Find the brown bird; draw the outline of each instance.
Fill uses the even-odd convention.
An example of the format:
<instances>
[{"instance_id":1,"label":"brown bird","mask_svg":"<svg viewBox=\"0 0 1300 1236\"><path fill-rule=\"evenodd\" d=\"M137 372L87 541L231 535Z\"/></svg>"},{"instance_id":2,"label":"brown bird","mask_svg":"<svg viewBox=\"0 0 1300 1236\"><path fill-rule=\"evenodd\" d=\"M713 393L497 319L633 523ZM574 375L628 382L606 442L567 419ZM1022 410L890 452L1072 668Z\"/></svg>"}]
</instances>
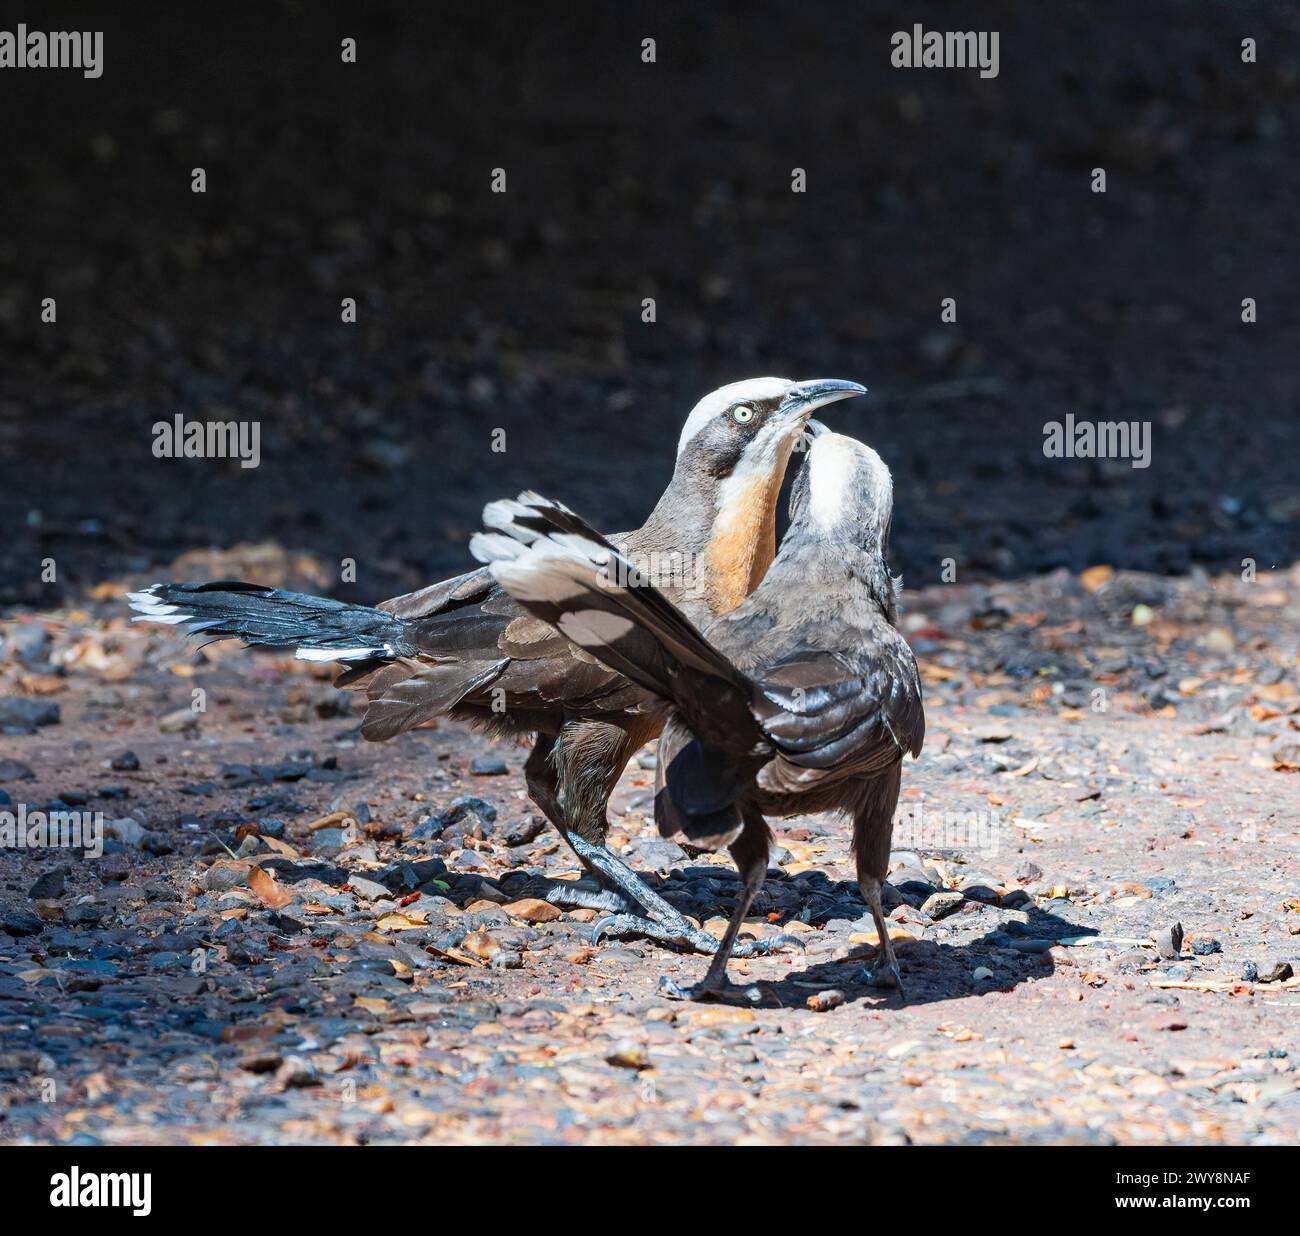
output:
<instances>
[{"instance_id":1,"label":"brown bird","mask_svg":"<svg viewBox=\"0 0 1300 1236\"><path fill-rule=\"evenodd\" d=\"M294 647L299 659L346 664L337 685L365 690L368 701L361 732L366 739L385 740L445 714L481 727L497 736L537 735L524 769L530 796L571 845L602 891L555 889L553 901L649 915L635 919L645 933L712 952L717 943L686 920L605 847L607 800L632 754L662 728L651 697L524 610L482 568L370 608L246 583L163 583L129 595L142 620L179 625L206 639L236 638L251 646ZM791 451L812 411L865 391L845 381L759 378L724 386L699 401L682 428L673 478L642 528L610 538L629 559L645 566L667 596L702 623L730 610L752 591L774 558L776 503Z\"/></svg>"},{"instance_id":2,"label":"brown bird","mask_svg":"<svg viewBox=\"0 0 1300 1236\"><path fill-rule=\"evenodd\" d=\"M708 849L728 847L742 878L742 893L703 982L684 991L665 978L668 993L695 999L725 991L727 958L766 872L771 833L765 817L838 810L851 817L860 889L881 940L874 982L902 987L881 904L904 754L920 755L924 733L922 690L913 653L896 627L898 583L885 563L892 512L892 481L887 467L871 447L813 424L811 448L792 491L790 527L766 576L750 597L701 629L575 514L532 493L490 509L492 531L474 537L475 553L491 560L495 578L533 614L658 698L667 723L660 741L656 812L660 832ZM596 930L635 931L640 924L616 915Z\"/></svg>"}]
</instances>

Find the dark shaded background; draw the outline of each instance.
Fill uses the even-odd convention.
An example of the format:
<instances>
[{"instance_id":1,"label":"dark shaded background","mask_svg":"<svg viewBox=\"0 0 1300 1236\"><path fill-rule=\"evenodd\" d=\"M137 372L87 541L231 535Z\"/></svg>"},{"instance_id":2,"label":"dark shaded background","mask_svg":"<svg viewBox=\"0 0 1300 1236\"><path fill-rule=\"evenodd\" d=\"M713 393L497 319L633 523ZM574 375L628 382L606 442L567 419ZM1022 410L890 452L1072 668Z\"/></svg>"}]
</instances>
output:
<instances>
[{"instance_id":1,"label":"dark shaded background","mask_svg":"<svg viewBox=\"0 0 1300 1236\"><path fill-rule=\"evenodd\" d=\"M267 538L360 563L355 595L373 598L459 568L482 501L532 485L620 527L639 522L669 475L679 423L697 396L721 382L764 373L861 379L874 394L836 412L836 424L874 443L896 472L895 562L912 584L935 581L947 555L968 578L1105 562L1159 571L1290 563L1300 548L1300 150L1300 17L1291 3L793 5L772 0L740 5L574 4L547 10L492 4L45 5L3 15L2 27L105 30L105 75L91 82L72 71L0 71L0 482L4 488L0 604L45 604L99 579L166 562L187 547ZM1081 418L1153 420L1153 466L1044 459L1042 425L1071 411ZM1002 74L890 68L890 34L917 21L933 29L999 29ZM263 462L154 460L150 425L173 415L261 420ZM59 560L59 587L40 585L39 559ZM958 299L959 326L939 325L942 297ZM339 323L339 300L358 298L360 324ZM343 36L359 39L359 64L339 63ZM1241 297L1258 299L1260 323L1240 323ZM38 321L45 295L58 297L58 325ZM640 63L640 39L658 39L658 64ZM1258 39L1259 64L1240 62L1242 37ZM190 193L192 167L207 168L208 194ZM1105 197L1088 188L1094 165L1109 172ZM508 169L508 194L488 192L496 166ZM658 323L641 324L642 297L658 300ZM794 166L807 169L807 194L789 191ZM492 428L507 429L508 452L490 452Z\"/></svg>"}]
</instances>

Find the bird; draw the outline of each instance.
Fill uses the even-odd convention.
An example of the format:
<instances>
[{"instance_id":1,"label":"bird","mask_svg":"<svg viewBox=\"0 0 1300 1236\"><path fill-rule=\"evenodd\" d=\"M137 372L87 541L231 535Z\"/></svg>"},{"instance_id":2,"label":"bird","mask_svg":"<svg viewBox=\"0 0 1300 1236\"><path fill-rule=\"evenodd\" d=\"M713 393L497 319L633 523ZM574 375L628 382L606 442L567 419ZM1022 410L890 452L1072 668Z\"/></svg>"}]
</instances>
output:
<instances>
[{"instance_id":1,"label":"bird","mask_svg":"<svg viewBox=\"0 0 1300 1236\"><path fill-rule=\"evenodd\" d=\"M533 739L524 770L529 796L566 840L598 887L594 892L566 885L549 891L551 901L633 915L647 936L708 952L717 944L663 899L606 846L608 798L633 753L660 733L652 697L530 614L501 589L485 566L370 607L242 582L160 583L127 595L138 620L180 626L205 640L236 639L251 647L293 648L299 660L342 663L336 685L366 692L361 734L379 742L446 715L502 738ZM814 411L866 392L858 383L835 379L802 380L762 377L727 384L694 405L680 432L672 478L642 527L610 538L628 558L644 564L672 599L701 621L732 609L757 585L776 553L776 512L785 471L804 424Z\"/></svg>"},{"instance_id":2,"label":"bird","mask_svg":"<svg viewBox=\"0 0 1300 1236\"><path fill-rule=\"evenodd\" d=\"M920 756L925 735L922 688L914 655L897 626L900 583L886 563L894 500L891 473L877 452L859 441L809 422L810 448L792 486L789 528L764 579L746 600L701 628L625 559L621 551L567 508L531 492L489 507L488 529L473 537L475 554L490 561L494 578L528 611L658 699L664 720L656 778L655 811L659 833L710 851L727 847L741 876L741 891L725 933L701 983L685 989L665 977L660 984L671 997L696 999L737 994L726 978L727 959L766 873L772 833L765 817L837 811L850 817L859 888L879 936L878 962L867 978L902 995L902 975L883 915L882 898L904 755ZM614 915L603 926L613 934L637 926Z\"/></svg>"}]
</instances>

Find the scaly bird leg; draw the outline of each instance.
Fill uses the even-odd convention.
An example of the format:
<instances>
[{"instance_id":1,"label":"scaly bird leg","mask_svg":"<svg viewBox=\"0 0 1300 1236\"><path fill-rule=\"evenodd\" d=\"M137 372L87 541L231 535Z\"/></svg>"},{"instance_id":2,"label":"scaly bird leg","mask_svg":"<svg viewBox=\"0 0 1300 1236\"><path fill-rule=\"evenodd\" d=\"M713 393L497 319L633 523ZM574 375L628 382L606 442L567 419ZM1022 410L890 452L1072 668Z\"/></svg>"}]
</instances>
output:
<instances>
[{"instance_id":1,"label":"scaly bird leg","mask_svg":"<svg viewBox=\"0 0 1300 1236\"><path fill-rule=\"evenodd\" d=\"M895 987L901 998L905 998L900 970L883 911L881 899L881 881L872 877L865 876L860 878L860 889L864 900L871 911L879 940L879 950L875 968L864 972L867 981L878 987Z\"/></svg>"},{"instance_id":2,"label":"scaly bird leg","mask_svg":"<svg viewBox=\"0 0 1300 1236\"><path fill-rule=\"evenodd\" d=\"M749 1002L757 1001L761 995L756 987L741 988L730 984L726 975L726 968L735 944L736 937L765 878L767 862L769 831L760 813L745 812L745 828L729 849L741 875L742 889L727 928L702 981L684 989L666 976L660 979L660 990L671 998L697 1000L737 994Z\"/></svg>"}]
</instances>

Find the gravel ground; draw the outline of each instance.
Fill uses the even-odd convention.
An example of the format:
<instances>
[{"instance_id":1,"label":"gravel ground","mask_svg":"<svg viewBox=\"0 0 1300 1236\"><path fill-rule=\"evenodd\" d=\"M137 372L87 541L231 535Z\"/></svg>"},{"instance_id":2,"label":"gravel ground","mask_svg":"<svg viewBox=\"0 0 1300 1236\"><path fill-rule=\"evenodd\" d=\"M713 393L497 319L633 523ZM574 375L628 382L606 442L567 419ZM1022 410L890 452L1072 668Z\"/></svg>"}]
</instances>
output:
<instances>
[{"instance_id":1,"label":"gravel ground","mask_svg":"<svg viewBox=\"0 0 1300 1236\"><path fill-rule=\"evenodd\" d=\"M0 775L11 802L103 810L109 839L100 858L53 850L8 853L0 893L0 1134L5 1140L85 1143L634 1142L1291 1142L1300 1113L1295 970L1300 972L1300 692L1294 675L1300 575L1176 580L1104 570L1000 584L909 593L906 624L927 681L928 747L906 770L890 887L907 1000L864 984L875 940L851 876L844 828L822 816L785 820L750 931L797 933L807 952L732 964L762 991L758 1006L675 1004L656 993L659 975L695 979L705 961L632 939L590 945L591 911L561 912L543 898L577 866L524 797L521 751L446 725L378 746L361 742L346 698L294 661L260 658L221 644L196 653L165 630L130 625L111 601L32 617L10 629L2 677L8 729ZM682 910L719 933L736 885L729 862L686 855L652 829L647 748L614 797L612 841ZM292 574L312 564L284 555L278 569ZM194 688L206 691L206 712L189 711Z\"/></svg>"},{"instance_id":2,"label":"gravel ground","mask_svg":"<svg viewBox=\"0 0 1300 1236\"><path fill-rule=\"evenodd\" d=\"M60 6L67 28L106 29L103 79L55 71L5 74L14 123L0 127L0 565L0 805L99 810L111 830L103 855L6 850L0 870L0 1138L14 1142L876 1141L1295 1142L1299 915L1300 301L1296 300L1300 78L1295 5L990 1L978 21L1002 34L999 77L888 68L892 31L953 26L952 6L596 3L521 18L505 3L446 11L379 1L363 6ZM160 578L247 578L370 602L461 569L482 502L533 486L618 529L642 519L666 480L683 414L711 386L763 372L860 379L873 389L835 422L879 449L896 476L893 564L908 581L906 629L925 671L929 741L906 777L892 883L907 1002L860 982L874 945L834 821L786 820L751 930L800 934L808 950L733 966L761 987L758 1007L673 1005L655 992L660 974L692 981L705 962L631 939L590 946L591 916L543 900L576 866L523 796L522 755L448 725L377 747L360 742L351 703L304 666L128 624L121 591ZM644 759L615 797L613 840L683 910L718 932L736 886L728 864L685 855L653 834ZM262 462L154 459L152 425L175 416L259 422ZM1043 425L1069 416L1151 423L1151 462L1045 458ZM341 37L358 38L358 64L341 65Z\"/></svg>"}]
</instances>

